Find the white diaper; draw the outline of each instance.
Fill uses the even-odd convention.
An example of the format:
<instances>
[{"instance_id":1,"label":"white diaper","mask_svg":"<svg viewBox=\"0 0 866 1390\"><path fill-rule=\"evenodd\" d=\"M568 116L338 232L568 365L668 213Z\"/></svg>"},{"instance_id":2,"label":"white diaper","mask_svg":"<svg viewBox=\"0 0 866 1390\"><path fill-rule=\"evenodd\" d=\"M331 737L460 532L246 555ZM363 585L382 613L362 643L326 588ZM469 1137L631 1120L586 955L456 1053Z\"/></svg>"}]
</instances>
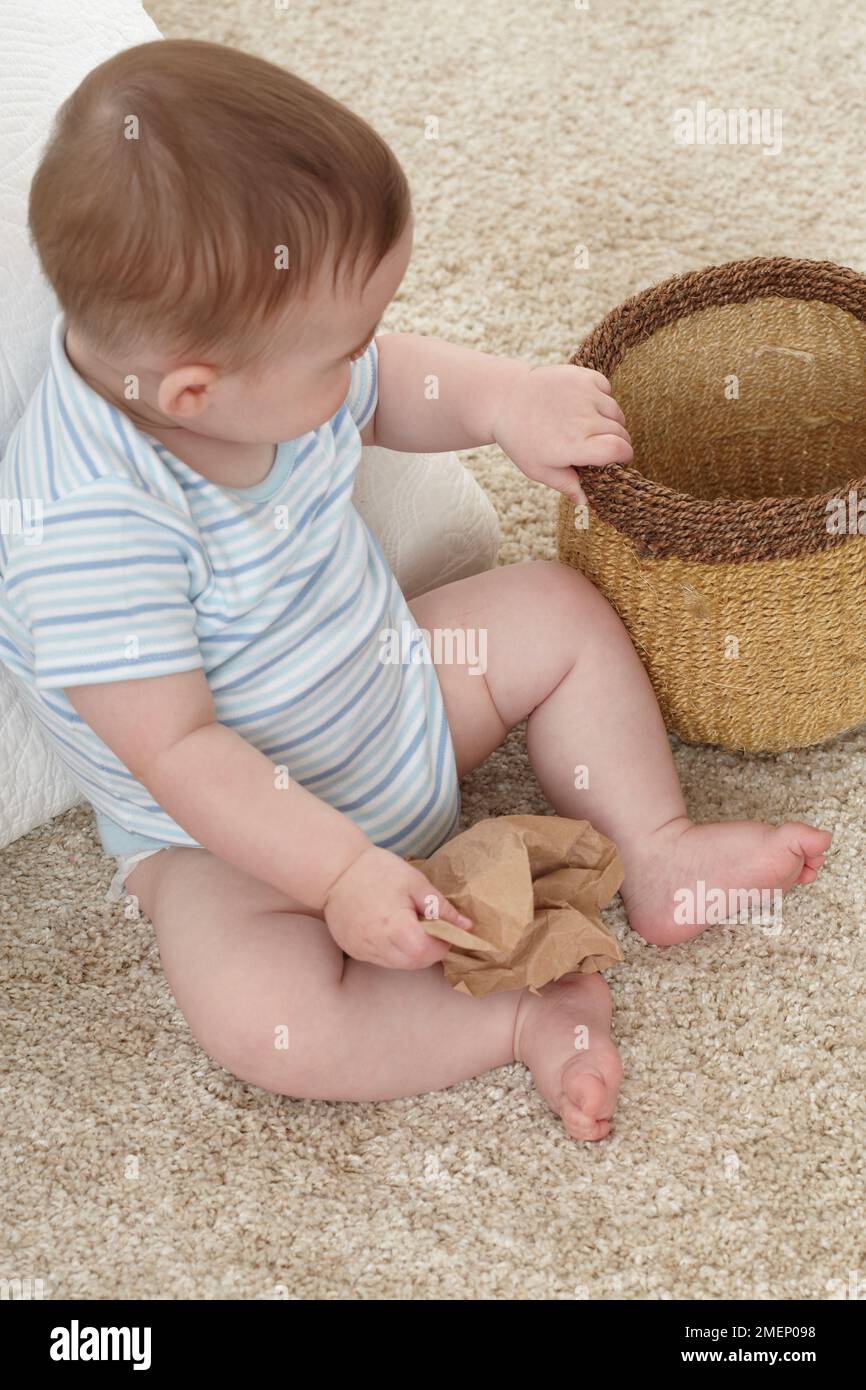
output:
<instances>
[{"instance_id":1,"label":"white diaper","mask_svg":"<svg viewBox=\"0 0 866 1390\"><path fill-rule=\"evenodd\" d=\"M149 849L133 853L116 856L117 869L105 895L105 901L116 902L127 896L125 892L125 881L132 869L140 862L151 855L162 851L159 849Z\"/></svg>"}]
</instances>

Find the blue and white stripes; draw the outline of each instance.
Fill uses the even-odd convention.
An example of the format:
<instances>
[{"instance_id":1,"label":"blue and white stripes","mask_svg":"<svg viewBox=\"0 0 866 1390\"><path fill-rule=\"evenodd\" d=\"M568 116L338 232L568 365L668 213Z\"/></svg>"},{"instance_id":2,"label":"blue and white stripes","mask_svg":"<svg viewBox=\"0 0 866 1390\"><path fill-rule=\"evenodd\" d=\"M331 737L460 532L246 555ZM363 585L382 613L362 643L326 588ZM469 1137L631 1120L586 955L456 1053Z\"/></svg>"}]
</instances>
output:
<instances>
[{"instance_id":1,"label":"blue and white stripes","mask_svg":"<svg viewBox=\"0 0 866 1390\"><path fill-rule=\"evenodd\" d=\"M279 445L273 467L262 484L231 490L205 480L91 389L74 370L65 353L63 317L52 327L50 364L0 463L0 499L42 500L40 537L0 533L0 657L19 681L30 707L83 793L112 825L111 850L134 847L137 836L172 844L195 844L73 711L63 687L150 677L203 668L220 718L316 795L349 815L376 843L401 853L427 855L458 828L459 798L453 749L435 669L428 663L382 664L378 634L413 618L378 545L351 502L362 428L375 408L378 376L375 340L353 365L349 396L333 419L312 432Z\"/></svg>"}]
</instances>

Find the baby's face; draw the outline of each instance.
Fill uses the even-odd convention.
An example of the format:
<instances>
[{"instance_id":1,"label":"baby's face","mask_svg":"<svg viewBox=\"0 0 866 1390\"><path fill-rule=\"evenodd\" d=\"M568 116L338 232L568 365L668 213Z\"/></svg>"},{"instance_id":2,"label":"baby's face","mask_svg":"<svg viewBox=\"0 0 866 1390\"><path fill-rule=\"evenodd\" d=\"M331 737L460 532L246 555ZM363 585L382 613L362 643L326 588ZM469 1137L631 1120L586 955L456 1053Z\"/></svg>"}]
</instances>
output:
<instances>
[{"instance_id":1,"label":"baby's face","mask_svg":"<svg viewBox=\"0 0 866 1390\"><path fill-rule=\"evenodd\" d=\"M330 284L330 265L318 274L304 302L294 304L275 330L274 348L264 366L199 383L177 380L193 368L181 367L163 377L157 393L159 411L196 433L217 439L248 443L272 443L294 438L327 422L339 409L350 387L351 362L365 351L384 312L401 283L412 253L412 221L362 289L340 281L335 291Z\"/></svg>"}]
</instances>

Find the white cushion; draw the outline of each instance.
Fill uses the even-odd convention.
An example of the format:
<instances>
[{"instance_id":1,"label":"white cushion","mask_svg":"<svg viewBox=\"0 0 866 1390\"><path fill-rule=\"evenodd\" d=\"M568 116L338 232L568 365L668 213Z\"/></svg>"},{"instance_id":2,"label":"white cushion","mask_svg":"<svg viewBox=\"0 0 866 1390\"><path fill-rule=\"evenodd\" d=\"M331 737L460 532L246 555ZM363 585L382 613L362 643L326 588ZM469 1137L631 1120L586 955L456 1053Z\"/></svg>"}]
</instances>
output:
<instances>
[{"instance_id":1,"label":"white cushion","mask_svg":"<svg viewBox=\"0 0 866 1390\"><path fill-rule=\"evenodd\" d=\"M137 0L0 0L0 289L0 453L46 365L50 326L58 304L40 269L27 235L28 188L57 107L94 66L126 47L162 37ZM409 597L459 577L494 566L500 541L498 523L490 501L454 455L418 456L365 449L354 493L356 504L378 538L401 586ZM14 680L0 663L0 848L82 799L23 704Z\"/></svg>"},{"instance_id":2,"label":"white cushion","mask_svg":"<svg viewBox=\"0 0 866 1390\"><path fill-rule=\"evenodd\" d=\"M407 598L496 566L501 531L494 506L456 454L403 454L375 447L363 449L353 494L355 505L378 539L385 556Z\"/></svg>"},{"instance_id":3,"label":"white cushion","mask_svg":"<svg viewBox=\"0 0 866 1390\"><path fill-rule=\"evenodd\" d=\"M76 788L22 701L17 684L4 666L0 664L0 797L0 848L67 809L81 799Z\"/></svg>"},{"instance_id":4,"label":"white cushion","mask_svg":"<svg viewBox=\"0 0 866 1390\"><path fill-rule=\"evenodd\" d=\"M123 48L162 37L138 0L42 0L0 0L0 210L0 456L15 424L45 368L49 326L58 309L56 301L42 274L29 242L27 216L29 186L57 108L92 68Z\"/></svg>"},{"instance_id":5,"label":"white cushion","mask_svg":"<svg viewBox=\"0 0 866 1390\"><path fill-rule=\"evenodd\" d=\"M57 107L94 66L125 47L159 38L159 31L137 0L46 0L34 5L28 0L0 0L0 241L0 453L46 365L49 329L58 306L28 240L27 209L29 186ZM0 664L0 847L80 800L77 791L21 701L14 680Z\"/></svg>"}]
</instances>

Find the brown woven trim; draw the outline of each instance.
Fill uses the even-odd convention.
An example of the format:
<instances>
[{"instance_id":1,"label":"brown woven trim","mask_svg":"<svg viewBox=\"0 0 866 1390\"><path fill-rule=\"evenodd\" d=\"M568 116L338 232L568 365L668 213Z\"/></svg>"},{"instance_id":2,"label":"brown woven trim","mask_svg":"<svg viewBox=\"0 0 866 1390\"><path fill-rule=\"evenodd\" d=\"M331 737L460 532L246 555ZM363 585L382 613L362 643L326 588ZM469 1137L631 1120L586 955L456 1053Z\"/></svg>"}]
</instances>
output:
<instances>
[{"instance_id":1,"label":"brown woven trim","mask_svg":"<svg viewBox=\"0 0 866 1390\"><path fill-rule=\"evenodd\" d=\"M815 497L773 497L761 499L701 499L671 490L628 467L581 469L581 483L592 506L616 530L630 537L643 555L659 558L675 556L712 563L792 557L830 548L852 538L847 534L827 531L828 504L854 490L860 498L866 498L866 475ZM703 309L773 297L823 301L837 306L866 323L866 276L833 263L777 257L736 261L673 277L634 296L609 313L583 341L569 362L596 369L608 377L630 349L664 326ZM563 501L563 523L572 506Z\"/></svg>"},{"instance_id":2,"label":"brown woven trim","mask_svg":"<svg viewBox=\"0 0 866 1390\"><path fill-rule=\"evenodd\" d=\"M790 558L815 553L858 538L848 532L827 531L827 503L841 499L846 502L851 488L860 500L866 499L866 477L816 498L770 498L744 501L691 498L654 482L631 469L597 468L581 470L581 482L590 504L606 522L633 542L641 556L658 559L676 557L710 563L735 563L743 561ZM563 497L561 506L570 516L563 524L573 526L573 504Z\"/></svg>"}]
</instances>

